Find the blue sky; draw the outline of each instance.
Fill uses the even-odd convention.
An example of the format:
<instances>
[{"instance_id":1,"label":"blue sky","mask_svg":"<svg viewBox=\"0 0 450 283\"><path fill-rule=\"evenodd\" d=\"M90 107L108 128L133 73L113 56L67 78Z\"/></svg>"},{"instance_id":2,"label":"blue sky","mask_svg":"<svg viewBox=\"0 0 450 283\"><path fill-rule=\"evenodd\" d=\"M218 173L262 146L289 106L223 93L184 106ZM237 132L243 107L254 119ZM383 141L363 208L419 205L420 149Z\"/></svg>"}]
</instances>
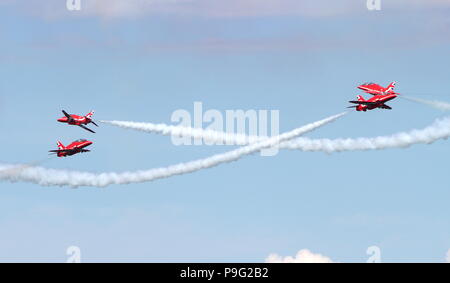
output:
<instances>
[{"instance_id":1,"label":"blue sky","mask_svg":"<svg viewBox=\"0 0 450 283\"><path fill-rule=\"evenodd\" d=\"M253 1L215 1L213 5L201 0L150 3L134 0L121 7L118 1L97 1L82 4L82 10L69 12L62 1L0 1L0 125L3 148L0 161L23 163L45 158L58 139L66 143L79 138L94 140L91 153L64 159L51 159L42 164L47 167L103 172L147 169L205 157L231 149L223 146L173 146L169 138L100 125L96 135L56 123L61 109L84 114L96 109L95 118L169 123L171 115L177 108L193 111L193 102L202 101L204 109L275 109L280 111L280 132L341 112L358 93L356 86L363 81L375 81L385 85L396 79L398 92L426 99L450 100L446 90L450 63L449 48L450 21L448 1L382 1L382 11L368 11L364 1L279 1L266 0L262 6ZM341 262L367 261L366 249L373 245L381 247L382 261L444 261L450 242L447 165L448 141L439 141L431 145L417 145L406 149L330 154L283 151L274 157L251 156L237 162L190 174L143 184L79 189L45 187L22 183L0 183L0 261L65 261L67 246L80 246L83 261L241 261L262 262L269 254L292 255L304 248ZM401 99L390 102L393 111L353 112L340 120L308 135L312 137L370 137L425 127L444 113Z\"/></svg>"}]
</instances>

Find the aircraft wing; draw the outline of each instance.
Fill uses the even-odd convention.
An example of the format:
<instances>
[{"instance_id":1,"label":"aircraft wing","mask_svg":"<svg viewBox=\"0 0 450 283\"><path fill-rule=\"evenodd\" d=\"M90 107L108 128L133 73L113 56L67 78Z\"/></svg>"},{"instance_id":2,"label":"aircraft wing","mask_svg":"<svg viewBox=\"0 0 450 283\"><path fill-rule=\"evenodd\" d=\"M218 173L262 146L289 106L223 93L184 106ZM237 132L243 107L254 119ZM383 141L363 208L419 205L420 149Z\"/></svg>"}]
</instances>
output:
<instances>
[{"instance_id":1,"label":"aircraft wing","mask_svg":"<svg viewBox=\"0 0 450 283\"><path fill-rule=\"evenodd\" d=\"M391 110L393 108L387 105L384 104L379 107L383 109L387 109Z\"/></svg>"},{"instance_id":2,"label":"aircraft wing","mask_svg":"<svg viewBox=\"0 0 450 283\"><path fill-rule=\"evenodd\" d=\"M48 152L57 153L64 153L81 152L90 152L90 150L83 149L79 149L73 148L75 149L71 149L55 150L51 150Z\"/></svg>"},{"instance_id":3,"label":"aircraft wing","mask_svg":"<svg viewBox=\"0 0 450 283\"><path fill-rule=\"evenodd\" d=\"M62 110L62 112L67 118L71 119L72 117L64 110Z\"/></svg>"},{"instance_id":4,"label":"aircraft wing","mask_svg":"<svg viewBox=\"0 0 450 283\"><path fill-rule=\"evenodd\" d=\"M71 116L64 110L62 110L62 114L63 113L66 118L67 116L68 122L72 122L73 120L72 116Z\"/></svg>"},{"instance_id":5,"label":"aircraft wing","mask_svg":"<svg viewBox=\"0 0 450 283\"><path fill-rule=\"evenodd\" d=\"M349 103L359 104L371 106L369 105L375 105L380 104L376 102L360 101L349 101Z\"/></svg>"},{"instance_id":6,"label":"aircraft wing","mask_svg":"<svg viewBox=\"0 0 450 283\"><path fill-rule=\"evenodd\" d=\"M77 151L74 149L63 149L61 150L51 150L48 152L57 153L67 153Z\"/></svg>"},{"instance_id":7,"label":"aircraft wing","mask_svg":"<svg viewBox=\"0 0 450 283\"><path fill-rule=\"evenodd\" d=\"M96 133L94 131L88 128L83 125L79 125L80 127L92 133Z\"/></svg>"}]
</instances>

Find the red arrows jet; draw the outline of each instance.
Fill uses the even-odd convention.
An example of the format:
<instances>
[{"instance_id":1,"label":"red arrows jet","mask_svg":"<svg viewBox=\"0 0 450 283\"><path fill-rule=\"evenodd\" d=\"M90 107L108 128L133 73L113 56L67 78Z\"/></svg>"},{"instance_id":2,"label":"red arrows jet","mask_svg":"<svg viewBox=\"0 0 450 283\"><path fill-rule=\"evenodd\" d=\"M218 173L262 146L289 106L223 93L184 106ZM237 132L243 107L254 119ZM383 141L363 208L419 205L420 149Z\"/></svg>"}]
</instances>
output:
<instances>
[{"instance_id":1,"label":"red arrows jet","mask_svg":"<svg viewBox=\"0 0 450 283\"><path fill-rule=\"evenodd\" d=\"M394 81L385 88L377 84L373 83L365 83L357 87L357 88L362 90L372 95L378 95L395 94L394 89L396 82Z\"/></svg>"},{"instance_id":2,"label":"red arrows jet","mask_svg":"<svg viewBox=\"0 0 450 283\"><path fill-rule=\"evenodd\" d=\"M65 157L74 155L80 153L86 152L90 152L90 150L85 150L84 148L91 145L92 143L91 141L83 140L85 139L81 139L71 143L70 145L66 146L65 146L59 141L57 142L58 150L50 150L49 152L56 154L57 154L58 157Z\"/></svg>"},{"instance_id":3,"label":"red arrows jet","mask_svg":"<svg viewBox=\"0 0 450 283\"><path fill-rule=\"evenodd\" d=\"M84 126L90 123L91 123L98 127L98 126L92 119L92 117L94 113L94 111L92 111L86 115L84 116L73 115L69 115L66 111L62 110L62 111L65 116L65 117L60 118L56 121L66 123L70 125L76 125L90 132L95 133L94 131Z\"/></svg>"},{"instance_id":4,"label":"red arrows jet","mask_svg":"<svg viewBox=\"0 0 450 283\"><path fill-rule=\"evenodd\" d=\"M383 95L375 95L369 99L367 100L366 100L360 95L357 96L357 101L349 101L350 103L359 104L357 105L348 107L348 108L352 108L352 107L356 108L356 111L364 111L371 110L376 108L387 109L392 109L391 107L385 104L386 102L391 100L397 97L397 95L395 94L387 94Z\"/></svg>"}]
</instances>

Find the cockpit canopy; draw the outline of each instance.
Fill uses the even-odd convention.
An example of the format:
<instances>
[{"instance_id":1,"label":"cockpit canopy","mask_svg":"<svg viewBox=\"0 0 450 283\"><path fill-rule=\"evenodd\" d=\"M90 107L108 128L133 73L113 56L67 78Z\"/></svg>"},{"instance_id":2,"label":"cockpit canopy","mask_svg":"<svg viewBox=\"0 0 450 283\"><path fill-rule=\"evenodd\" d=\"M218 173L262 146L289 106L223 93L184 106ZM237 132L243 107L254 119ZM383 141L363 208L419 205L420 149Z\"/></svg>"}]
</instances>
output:
<instances>
[{"instance_id":1,"label":"cockpit canopy","mask_svg":"<svg viewBox=\"0 0 450 283\"><path fill-rule=\"evenodd\" d=\"M361 85L372 85L376 83L371 82L366 82Z\"/></svg>"},{"instance_id":2,"label":"cockpit canopy","mask_svg":"<svg viewBox=\"0 0 450 283\"><path fill-rule=\"evenodd\" d=\"M79 139L74 142L85 142L88 140L83 139Z\"/></svg>"}]
</instances>

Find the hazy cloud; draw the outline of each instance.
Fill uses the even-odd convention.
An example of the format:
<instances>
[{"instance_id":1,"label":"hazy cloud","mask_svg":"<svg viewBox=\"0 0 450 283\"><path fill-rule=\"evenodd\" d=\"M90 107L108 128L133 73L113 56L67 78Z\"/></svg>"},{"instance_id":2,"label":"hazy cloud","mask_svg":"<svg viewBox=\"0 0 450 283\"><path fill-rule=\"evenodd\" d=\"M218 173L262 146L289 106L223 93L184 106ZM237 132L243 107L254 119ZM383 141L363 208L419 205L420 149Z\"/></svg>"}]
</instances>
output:
<instances>
[{"instance_id":1,"label":"hazy cloud","mask_svg":"<svg viewBox=\"0 0 450 283\"><path fill-rule=\"evenodd\" d=\"M132 0L125 1L118 0L94 0L86 3L86 12L90 14L106 18L136 17L151 14L171 14L191 16L214 17L253 17L287 15L322 16L341 14L351 11L365 9L365 4L360 5L351 0L336 1L328 0L320 2L312 0L229 0L224 1L218 0Z\"/></svg>"},{"instance_id":2,"label":"hazy cloud","mask_svg":"<svg viewBox=\"0 0 450 283\"><path fill-rule=\"evenodd\" d=\"M333 261L328 257L318 254L313 253L307 249L303 249L299 251L298 251L296 255L294 257L290 256L286 256L284 257L277 254L271 254L266 258L265 262L270 263L333 263Z\"/></svg>"},{"instance_id":3,"label":"hazy cloud","mask_svg":"<svg viewBox=\"0 0 450 283\"><path fill-rule=\"evenodd\" d=\"M93 0L86 3L86 8L87 12L103 17L113 18L118 17L132 17L140 15L159 13L170 13L180 15L191 15L209 17L255 17L268 16L295 15L315 17L319 17L340 15L358 12L367 12L367 6L366 1L342 0L338 1L332 0L324 0L320 1L312 0L129 0L125 1L119 0ZM395 1L384 2L386 9L419 9L429 6L450 6L450 1L446 0L399 0Z\"/></svg>"},{"instance_id":4,"label":"hazy cloud","mask_svg":"<svg viewBox=\"0 0 450 283\"><path fill-rule=\"evenodd\" d=\"M166 14L180 16L217 17L255 17L292 15L312 17L323 17L345 15L352 13L367 13L368 11L365 0L358 1L350 0L324 0L320 1L310 0L125 0L81 0L81 11L69 12L74 15L93 16L105 19L136 18L136 17ZM33 0L21 0L17 1L5 0L0 0L0 4L14 5L33 13L48 18L56 18L69 13L66 8L66 1L60 0L49 0L45 1ZM382 11L388 11L394 9L406 10L411 9L422 10L428 7L450 7L450 1L446 0L399 0L395 1L382 1Z\"/></svg>"}]
</instances>

